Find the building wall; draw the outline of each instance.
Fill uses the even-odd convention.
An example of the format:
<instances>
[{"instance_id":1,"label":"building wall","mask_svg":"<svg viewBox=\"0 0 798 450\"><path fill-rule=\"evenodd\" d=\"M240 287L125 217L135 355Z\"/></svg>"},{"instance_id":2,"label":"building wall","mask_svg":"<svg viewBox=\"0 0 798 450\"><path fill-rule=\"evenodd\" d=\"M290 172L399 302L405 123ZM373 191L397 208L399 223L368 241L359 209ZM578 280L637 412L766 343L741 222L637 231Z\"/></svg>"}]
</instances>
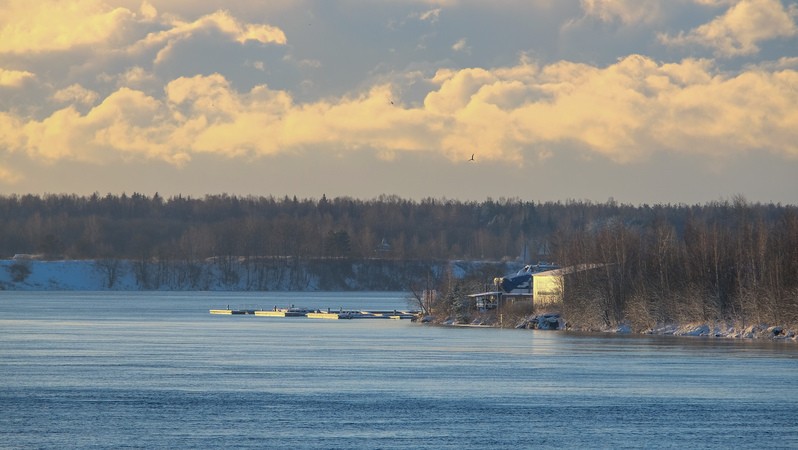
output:
<instances>
[{"instance_id":1,"label":"building wall","mask_svg":"<svg viewBox=\"0 0 798 450\"><path fill-rule=\"evenodd\" d=\"M562 296L562 274L550 274L548 275L533 275L533 304L535 308L542 307L547 307L561 302Z\"/></svg>"},{"instance_id":2,"label":"building wall","mask_svg":"<svg viewBox=\"0 0 798 450\"><path fill-rule=\"evenodd\" d=\"M564 286L568 277L574 273L601 268L605 266L604 264L582 264L533 274L532 285L533 283L533 304L535 308L546 308L556 304L561 306Z\"/></svg>"}]
</instances>

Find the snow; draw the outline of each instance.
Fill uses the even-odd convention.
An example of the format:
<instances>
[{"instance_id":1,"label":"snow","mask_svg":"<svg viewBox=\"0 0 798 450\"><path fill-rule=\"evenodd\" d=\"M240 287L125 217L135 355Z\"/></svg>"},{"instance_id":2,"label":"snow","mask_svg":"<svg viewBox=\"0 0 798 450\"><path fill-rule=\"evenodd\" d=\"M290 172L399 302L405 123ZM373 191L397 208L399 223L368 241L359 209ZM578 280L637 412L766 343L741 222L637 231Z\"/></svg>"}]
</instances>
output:
<instances>
[{"instance_id":1,"label":"snow","mask_svg":"<svg viewBox=\"0 0 798 450\"><path fill-rule=\"evenodd\" d=\"M99 291L109 290L122 291L153 289L153 287L145 287L137 278L133 262L124 260L115 261L113 283L109 283L111 266L114 262L91 260L74 260L52 261L28 260L0 260L0 290L30 290ZM247 290L243 283L223 283L214 263L208 263L201 267L202 275L193 289L185 282L177 281L174 276L167 281L155 284L154 289L163 290ZM20 281L13 280L13 269L14 265L23 265L28 268L29 274ZM239 280L246 277L238 276Z\"/></svg>"},{"instance_id":2,"label":"snow","mask_svg":"<svg viewBox=\"0 0 798 450\"><path fill-rule=\"evenodd\" d=\"M94 261L36 261L0 260L0 288L8 290L84 290L89 291L108 290L106 278L101 272ZM121 273L114 287L115 290L136 290L137 286L132 271ZM20 264L26 266L31 271L22 281L13 281L11 267Z\"/></svg>"},{"instance_id":3,"label":"snow","mask_svg":"<svg viewBox=\"0 0 798 450\"><path fill-rule=\"evenodd\" d=\"M732 338L739 338L752 339L759 338L782 339L796 339L796 331L780 326L771 326L763 324L757 324L744 326L721 322L711 324L707 323L665 324L649 330L645 334L662 335L703 337Z\"/></svg>"},{"instance_id":4,"label":"snow","mask_svg":"<svg viewBox=\"0 0 798 450\"><path fill-rule=\"evenodd\" d=\"M19 255L18 259L0 260L0 290L131 290L276 291L359 290L404 290L409 276L418 271L444 273L448 269L456 276L463 276L481 266L496 263L459 261L429 263L374 259L352 261L350 266L339 264L329 264L315 259L219 257L198 261L164 260L80 260L46 261L35 255Z\"/></svg>"}]
</instances>

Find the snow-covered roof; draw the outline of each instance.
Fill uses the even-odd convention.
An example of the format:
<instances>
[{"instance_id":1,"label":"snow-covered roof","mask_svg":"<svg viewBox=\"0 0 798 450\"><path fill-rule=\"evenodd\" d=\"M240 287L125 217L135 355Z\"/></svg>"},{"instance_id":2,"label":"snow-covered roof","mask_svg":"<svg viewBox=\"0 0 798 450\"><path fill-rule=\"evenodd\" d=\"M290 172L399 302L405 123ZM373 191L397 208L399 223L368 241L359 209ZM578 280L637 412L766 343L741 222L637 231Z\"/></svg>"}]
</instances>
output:
<instances>
[{"instance_id":1,"label":"snow-covered roof","mask_svg":"<svg viewBox=\"0 0 798 450\"><path fill-rule=\"evenodd\" d=\"M575 266L570 266L541 272L533 273L532 276L534 277L557 276L561 276L572 273L604 267L607 264L580 264Z\"/></svg>"}]
</instances>

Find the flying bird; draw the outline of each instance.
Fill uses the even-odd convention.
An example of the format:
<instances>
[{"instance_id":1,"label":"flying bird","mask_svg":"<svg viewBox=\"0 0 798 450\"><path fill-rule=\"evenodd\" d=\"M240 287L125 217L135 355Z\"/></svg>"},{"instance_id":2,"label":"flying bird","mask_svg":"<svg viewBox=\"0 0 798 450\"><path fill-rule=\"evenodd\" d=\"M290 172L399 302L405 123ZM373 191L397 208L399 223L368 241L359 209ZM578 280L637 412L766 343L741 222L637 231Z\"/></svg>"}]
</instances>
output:
<instances>
[{"instance_id":1,"label":"flying bird","mask_svg":"<svg viewBox=\"0 0 798 450\"><path fill-rule=\"evenodd\" d=\"M470 157L469 161L475 161L474 156L474 155L472 152L471 159Z\"/></svg>"}]
</instances>

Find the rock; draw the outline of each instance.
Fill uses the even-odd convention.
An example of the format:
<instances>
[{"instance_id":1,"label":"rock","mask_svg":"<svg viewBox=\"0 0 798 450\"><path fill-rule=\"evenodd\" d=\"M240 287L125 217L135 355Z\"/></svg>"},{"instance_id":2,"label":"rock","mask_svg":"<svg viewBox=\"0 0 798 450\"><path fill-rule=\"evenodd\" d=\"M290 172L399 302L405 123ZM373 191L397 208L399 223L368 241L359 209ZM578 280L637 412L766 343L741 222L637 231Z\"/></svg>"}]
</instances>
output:
<instances>
[{"instance_id":1,"label":"rock","mask_svg":"<svg viewBox=\"0 0 798 450\"><path fill-rule=\"evenodd\" d=\"M758 325L752 325L748 327L747 327L743 333L743 337L746 338L754 338L762 331L763 327L764 326Z\"/></svg>"},{"instance_id":2,"label":"rock","mask_svg":"<svg viewBox=\"0 0 798 450\"><path fill-rule=\"evenodd\" d=\"M521 329L523 328L528 329L553 330L564 329L564 321L560 318L560 314L556 313L545 313L524 320L515 327Z\"/></svg>"},{"instance_id":3,"label":"rock","mask_svg":"<svg viewBox=\"0 0 798 450\"><path fill-rule=\"evenodd\" d=\"M700 324L702 325L688 326L683 328L676 333L675 334L682 336L708 336L710 332L710 327L706 324Z\"/></svg>"},{"instance_id":4,"label":"rock","mask_svg":"<svg viewBox=\"0 0 798 450\"><path fill-rule=\"evenodd\" d=\"M537 325L538 329L545 330L555 330L559 329L559 324L560 314L549 313L551 314L546 314L537 317Z\"/></svg>"}]
</instances>

